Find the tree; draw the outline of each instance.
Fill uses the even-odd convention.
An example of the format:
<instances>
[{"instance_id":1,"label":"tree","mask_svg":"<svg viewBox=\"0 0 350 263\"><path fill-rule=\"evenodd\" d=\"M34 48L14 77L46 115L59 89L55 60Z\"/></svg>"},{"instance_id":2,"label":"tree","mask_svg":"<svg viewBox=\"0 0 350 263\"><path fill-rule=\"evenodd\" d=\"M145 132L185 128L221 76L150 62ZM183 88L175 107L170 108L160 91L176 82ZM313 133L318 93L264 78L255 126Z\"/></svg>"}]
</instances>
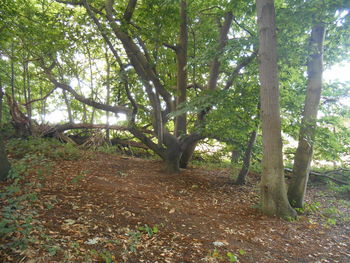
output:
<instances>
[{"instance_id":1,"label":"tree","mask_svg":"<svg viewBox=\"0 0 350 263\"><path fill-rule=\"evenodd\" d=\"M316 122L318 109L320 102L322 87L323 59L323 44L325 36L325 25L322 23L318 23L312 28L310 40L310 53L308 65L308 80L307 91L301 126L300 130L298 147L294 158L293 175L291 183L288 190L288 195L290 203L295 207L303 208L304 199L310 170L310 166L312 158L314 141L316 129Z\"/></svg>"},{"instance_id":2,"label":"tree","mask_svg":"<svg viewBox=\"0 0 350 263\"><path fill-rule=\"evenodd\" d=\"M110 109L117 113L124 112L129 116L129 131L163 159L167 165L168 172L178 172L180 167L186 167L195 147L197 142L204 137L197 129L205 125L204 117L208 113L208 109L199 114L197 120L191 115L191 130L188 131L189 124L186 112L174 117L175 125L169 114L177 110L179 105L186 102L190 87L213 90L217 88L219 78L223 71L223 66L228 67L227 58L221 59L227 45L229 32L234 18L232 13L233 1L213 7L199 2L192 2L192 13L188 9L188 3L184 0L175 5L174 3L165 6L163 2L129 0L127 5L108 0L103 3L90 3L86 0L80 1L56 1L74 6L82 6L109 48L119 66L128 103L127 107L114 107L101 103L96 103L75 93L74 97L82 102L94 105L103 110ZM201 70L193 70L192 84L188 85L189 76L188 72L191 67L197 67L188 64L188 48L190 40L193 53L199 47L206 48L210 42L212 54L206 60ZM193 11L197 5L208 11L212 9L217 10L212 20L217 21L218 27L213 29L212 23L205 21L205 25L212 27L204 29L212 31L210 35L202 32L201 44L195 38L196 32L193 28L202 26L201 21L193 18ZM57 60L49 61L48 57L43 56L41 64L50 80L55 86L65 89L70 92L75 92L67 83L63 83L55 75ZM147 118L146 125L151 124L154 132L152 138L142 132L139 125L135 120L142 114ZM237 69L228 69L237 73L249 63L237 63ZM201 85L196 83L196 79L207 77L208 85ZM192 28L192 39L189 40L188 28ZM177 69L170 63L175 56ZM232 79L238 74L233 74L227 78L232 84ZM136 76L138 80L132 82L127 79ZM168 15L174 11L178 12L179 16ZM192 14L191 25L187 15ZM173 25L179 25L176 31ZM244 57L242 61L251 61ZM160 30L159 26L167 28ZM177 44L173 44L177 37ZM50 58L58 56L53 54ZM176 89L172 88L175 83ZM155 10L159 13L154 14Z\"/></svg>"},{"instance_id":3,"label":"tree","mask_svg":"<svg viewBox=\"0 0 350 263\"><path fill-rule=\"evenodd\" d=\"M6 180L11 167L10 163L9 162L7 157L5 148L3 140L2 135L0 135L0 181L2 181Z\"/></svg>"},{"instance_id":4,"label":"tree","mask_svg":"<svg viewBox=\"0 0 350 263\"><path fill-rule=\"evenodd\" d=\"M261 113L262 125L263 147L262 174L260 186L261 194L261 208L264 213L270 215L274 215L282 217L293 217L297 214L292 208L288 202L287 193L284 176L284 171L282 151L281 122L279 108L279 87L277 61L277 48L274 0L256 0L257 10L259 37L259 72L261 87L260 95L261 99Z\"/></svg>"}]
</instances>

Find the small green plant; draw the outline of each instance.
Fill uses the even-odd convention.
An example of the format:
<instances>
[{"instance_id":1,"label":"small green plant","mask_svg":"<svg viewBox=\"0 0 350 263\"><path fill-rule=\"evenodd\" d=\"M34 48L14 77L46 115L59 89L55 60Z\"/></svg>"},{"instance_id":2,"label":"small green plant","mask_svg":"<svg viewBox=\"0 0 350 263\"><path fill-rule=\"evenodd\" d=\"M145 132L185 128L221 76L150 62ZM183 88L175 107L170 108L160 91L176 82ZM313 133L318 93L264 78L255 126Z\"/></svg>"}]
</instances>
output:
<instances>
[{"instance_id":1,"label":"small green plant","mask_svg":"<svg viewBox=\"0 0 350 263\"><path fill-rule=\"evenodd\" d=\"M112 154L117 152L117 150L116 146L106 145L102 145L104 146L100 146L97 148L97 152L98 151L108 154Z\"/></svg>"},{"instance_id":2,"label":"small green plant","mask_svg":"<svg viewBox=\"0 0 350 263\"><path fill-rule=\"evenodd\" d=\"M26 210L37 198L36 193L31 191L33 185L27 184L28 189L22 189L19 183L20 177L15 179L11 184L4 188L1 194L1 203L4 205L0 211L0 235L8 241L8 243L3 243L0 247L2 249L9 245L10 249L15 250L22 250L26 248L31 241L30 234L33 228L33 218L35 214L35 209Z\"/></svg>"},{"instance_id":3,"label":"small green plant","mask_svg":"<svg viewBox=\"0 0 350 263\"><path fill-rule=\"evenodd\" d=\"M328 218L326 224L330 226L333 226L337 224L337 220L334 218Z\"/></svg>"},{"instance_id":4,"label":"small green plant","mask_svg":"<svg viewBox=\"0 0 350 263\"><path fill-rule=\"evenodd\" d=\"M239 251L238 251L241 256L245 255L246 253L247 252L243 249L239 249Z\"/></svg>"},{"instance_id":5,"label":"small green plant","mask_svg":"<svg viewBox=\"0 0 350 263\"><path fill-rule=\"evenodd\" d=\"M226 254L228 258L229 262L237 262L238 260L237 254L236 256L235 254L231 252L227 252L227 254Z\"/></svg>"},{"instance_id":6,"label":"small green plant","mask_svg":"<svg viewBox=\"0 0 350 263\"><path fill-rule=\"evenodd\" d=\"M305 214L303 213L307 214L314 213L319 211L321 206L320 202L314 202L310 203L305 203L304 207L302 208L295 208L296 211L300 214Z\"/></svg>"},{"instance_id":7,"label":"small green plant","mask_svg":"<svg viewBox=\"0 0 350 263\"><path fill-rule=\"evenodd\" d=\"M99 252L95 250L91 250L91 255L94 255L99 257L103 260L104 260L105 263L111 263L115 262L115 257L111 254L112 253L106 250L101 251L103 252Z\"/></svg>"},{"instance_id":8,"label":"small green plant","mask_svg":"<svg viewBox=\"0 0 350 263\"><path fill-rule=\"evenodd\" d=\"M238 262L238 255L230 251L226 253L226 255L221 254L218 249L215 248L210 254L209 257L221 261L219 262L223 261L227 262L227 261L231 263L234 262ZM241 249L239 249L238 252L239 255L242 256L246 254L245 250Z\"/></svg>"},{"instance_id":9,"label":"small green plant","mask_svg":"<svg viewBox=\"0 0 350 263\"><path fill-rule=\"evenodd\" d=\"M80 174L76 176L71 179L71 182L74 184L76 184L85 178L85 175Z\"/></svg>"},{"instance_id":10,"label":"small green plant","mask_svg":"<svg viewBox=\"0 0 350 263\"><path fill-rule=\"evenodd\" d=\"M130 252L135 253L137 252L137 245L139 244L141 236L141 233L138 231L131 231L127 233L128 237L129 237L128 240L129 247L128 248Z\"/></svg>"},{"instance_id":11,"label":"small green plant","mask_svg":"<svg viewBox=\"0 0 350 263\"><path fill-rule=\"evenodd\" d=\"M149 237L152 237L153 235L158 233L159 229L158 230L158 225L156 225L152 227L151 227L146 224L143 226L141 226L138 228L139 230L147 233Z\"/></svg>"}]
</instances>

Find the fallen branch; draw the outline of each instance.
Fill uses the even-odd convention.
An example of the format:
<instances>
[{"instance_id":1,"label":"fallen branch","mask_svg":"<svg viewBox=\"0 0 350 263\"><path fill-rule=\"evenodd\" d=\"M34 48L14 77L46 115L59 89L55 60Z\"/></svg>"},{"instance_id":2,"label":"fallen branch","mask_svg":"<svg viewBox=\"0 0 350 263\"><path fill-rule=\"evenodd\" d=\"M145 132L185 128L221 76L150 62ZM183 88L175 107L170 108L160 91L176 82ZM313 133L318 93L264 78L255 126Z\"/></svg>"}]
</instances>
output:
<instances>
[{"instance_id":1,"label":"fallen branch","mask_svg":"<svg viewBox=\"0 0 350 263\"><path fill-rule=\"evenodd\" d=\"M133 141L124 140L119 138L113 138L111 141L112 145L120 145L124 147L134 147L143 149L148 150L148 147L144 144L139 142Z\"/></svg>"},{"instance_id":2,"label":"fallen branch","mask_svg":"<svg viewBox=\"0 0 350 263\"><path fill-rule=\"evenodd\" d=\"M329 175L332 174L345 175L339 172L342 171L350 171L349 169L340 168L340 169L333 170L325 172L326 173L322 173L311 171L310 171L309 175L311 175L323 177L327 178L339 184L344 185L349 185L349 183L343 180L335 178ZM288 168L284 168L285 171L291 173L292 173L292 169Z\"/></svg>"},{"instance_id":3,"label":"fallen branch","mask_svg":"<svg viewBox=\"0 0 350 263\"><path fill-rule=\"evenodd\" d=\"M43 135L43 136L51 134L55 132L63 132L67 130L86 129L106 129L124 131L129 131L130 128L127 126L110 125L102 124L98 124L80 123L74 124L76 123L67 123L65 124L60 124L53 126L49 129L47 129ZM143 129L142 132L149 134L153 134L152 130Z\"/></svg>"}]
</instances>

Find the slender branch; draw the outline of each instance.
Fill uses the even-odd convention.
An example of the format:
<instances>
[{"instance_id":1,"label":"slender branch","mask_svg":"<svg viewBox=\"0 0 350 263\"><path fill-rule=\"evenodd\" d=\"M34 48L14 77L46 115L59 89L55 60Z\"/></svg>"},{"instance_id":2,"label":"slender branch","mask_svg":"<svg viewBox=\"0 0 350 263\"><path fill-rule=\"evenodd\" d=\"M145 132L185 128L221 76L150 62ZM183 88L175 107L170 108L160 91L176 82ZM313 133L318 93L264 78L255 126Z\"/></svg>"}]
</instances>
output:
<instances>
[{"instance_id":1,"label":"slender branch","mask_svg":"<svg viewBox=\"0 0 350 263\"><path fill-rule=\"evenodd\" d=\"M137 3L137 0L129 0L128 5L124 13L123 17L124 21L127 21L125 22L129 23L131 19Z\"/></svg>"},{"instance_id":2,"label":"slender branch","mask_svg":"<svg viewBox=\"0 0 350 263\"><path fill-rule=\"evenodd\" d=\"M76 5L81 5L79 6L83 5L83 1L73 0L69 1L61 0L55 0L56 2L66 4L78 6Z\"/></svg>"},{"instance_id":3,"label":"slender branch","mask_svg":"<svg viewBox=\"0 0 350 263\"><path fill-rule=\"evenodd\" d=\"M217 81L220 73L220 68L221 62L220 64L219 57L220 53L222 53L226 44L227 38L228 33L232 23L233 17L233 16L232 12L227 12L225 15L224 23L223 24L220 28L220 33L218 41L218 50L211 64L210 70L210 74L208 83L208 87L211 91L215 89L217 85Z\"/></svg>"},{"instance_id":4,"label":"slender branch","mask_svg":"<svg viewBox=\"0 0 350 263\"><path fill-rule=\"evenodd\" d=\"M32 100L24 104L21 105L25 106L29 106L28 105L38 101L41 101L47 99L57 88L58 87L54 87L51 91L44 96L44 97Z\"/></svg>"},{"instance_id":5,"label":"slender branch","mask_svg":"<svg viewBox=\"0 0 350 263\"><path fill-rule=\"evenodd\" d=\"M72 87L66 84L58 82L56 79L52 74L47 68L43 68L45 73L47 77L55 86L56 87L60 88L69 92L73 95L74 98L83 103L93 107L99 109L112 112L116 114L121 113L128 115L130 114L130 110L127 108L123 106L113 106L102 103L97 102L93 100L86 98L77 93Z\"/></svg>"},{"instance_id":6,"label":"slender branch","mask_svg":"<svg viewBox=\"0 0 350 263\"><path fill-rule=\"evenodd\" d=\"M251 55L243 59L243 61L239 64L238 64L229 77L229 78L225 85L224 90L228 90L232 85L234 80L239 74L240 70L241 70L252 62L257 55L257 51L254 51Z\"/></svg>"},{"instance_id":7,"label":"slender branch","mask_svg":"<svg viewBox=\"0 0 350 263\"><path fill-rule=\"evenodd\" d=\"M254 34L249 30L243 26L237 21L235 17L234 16L233 20L235 23L237 25L242 29L247 32L250 36L254 37L257 35Z\"/></svg>"},{"instance_id":8,"label":"slender branch","mask_svg":"<svg viewBox=\"0 0 350 263\"><path fill-rule=\"evenodd\" d=\"M71 1L59 0L55 0L56 2L69 5L78 6L84 6L84 5L86 1L87 0L78 0L80 1L76 0ZM94 12L104 16L106 14L104 14L99 10L91 6L90 5L90 10L91 8Z\"/></svg>"},{"instance_id":9,"label":"slender branch","mask_svg":"<svg viewBox=\"0 0 350 263\"><path fill-rule=\"evenodd\" d=\"M163 43L163 47L164 46L173 50L176 52L177 52L178 48L177 46L166 43Z\"/></svg>"}]
</instances>

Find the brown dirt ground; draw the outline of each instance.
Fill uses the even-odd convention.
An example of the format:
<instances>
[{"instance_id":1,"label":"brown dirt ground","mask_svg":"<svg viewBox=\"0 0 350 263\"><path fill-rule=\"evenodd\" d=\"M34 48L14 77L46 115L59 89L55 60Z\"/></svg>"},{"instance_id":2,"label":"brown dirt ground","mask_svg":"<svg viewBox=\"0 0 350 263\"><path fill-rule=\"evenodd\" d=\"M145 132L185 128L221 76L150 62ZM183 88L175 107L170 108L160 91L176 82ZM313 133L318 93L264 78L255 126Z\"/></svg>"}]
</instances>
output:
<instances>
[{"instance_id":1,"label":"brown dirt ground","mask_svg":"<svg viewBox=\"0 0 350 263\"><path fill-rule=\"evenodd\" d=\"M258 201L257 187L258 175L250 173L250 184L242 187L228 184L229 169L191 168L184 170L179 174L171 175L165 173L159 161L112 155L94 152L82 160L57 162L52 172L46 178L42 186L35 190L39 198L36 204L36 225L43 227L34 229L31 234L39 239L18 256L4 251L0 252L3 262L173 262L229 262L228 251L238 256L238 262L279 262L350 262L350 227L346 223L330 227L325 226L316 214L300 216L299 221L289 222L276 218L269 218L263 215L254 207ZM146 225L151 227L158 226L158 232L149 234L138 227ZM307 200L317 200L317 192L311 189ZM47 249L50 245L57 248L54 255L50 256ZM36 176L30 176L28 181L38 180ZM106 254L114 261L106 261Z\"/></svg>"}]
</instances>

